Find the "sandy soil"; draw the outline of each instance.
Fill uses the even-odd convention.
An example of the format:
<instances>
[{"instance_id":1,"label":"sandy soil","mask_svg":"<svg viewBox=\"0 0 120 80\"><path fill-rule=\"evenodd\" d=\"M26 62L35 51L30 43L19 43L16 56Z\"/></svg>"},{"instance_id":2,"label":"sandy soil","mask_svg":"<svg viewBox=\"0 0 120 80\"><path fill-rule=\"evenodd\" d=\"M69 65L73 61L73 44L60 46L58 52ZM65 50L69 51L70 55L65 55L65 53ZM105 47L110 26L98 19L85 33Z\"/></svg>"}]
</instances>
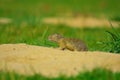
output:
<instances>
[{"instance_id":1,"label":"sandy soil","mask_svg":"<svg viewBox=\"0 0 120 80\"><path fill-rule=\"evenodd\" d=\"M9 24L13 22L12 19L3 17L0 17L0 24Z\"/></svg>"},{"instance_id":2,"label":"sandy soil","mask_svg":"<svg viewBox=\"0 0 120 80\"><path fill-rule=\"evenodd\" d=\"M78 17L53 17L45 18L41 21L44 23L49 24L55 24L55 25L59 24L63 24L67 25L71 27L75 27L80 28L87 27L91 28L98 27L110 27L111 26L108 20L103 18L88 17L80 16ZM112 25L115 27L119 27L119 22L111 21Z\"/></svg>"},{"instance_id":3,"label":"sandy soil","mask_svg":"<svg viewBox=\"0 0 120 80\"><path fill-rule=\"evenodd\" d=\"M11 71L13 70L22 74L33 74L34 72L39 73L45 76L49 76L54 77L58 76L60 74L64 74L68 76L73 75L79 74L77 73L84 70L91 70L97 67L100 67L112 70L113 71L120 71L120 55L118 54L107 53L101 52L80 52L74 51L74 52L66 50L64 51L62 51L58 49L51 48L38 46L23 44L3 44L1 45L0 46L0 69L3 70L7 70Z\"/></svg>"}]
</instances>

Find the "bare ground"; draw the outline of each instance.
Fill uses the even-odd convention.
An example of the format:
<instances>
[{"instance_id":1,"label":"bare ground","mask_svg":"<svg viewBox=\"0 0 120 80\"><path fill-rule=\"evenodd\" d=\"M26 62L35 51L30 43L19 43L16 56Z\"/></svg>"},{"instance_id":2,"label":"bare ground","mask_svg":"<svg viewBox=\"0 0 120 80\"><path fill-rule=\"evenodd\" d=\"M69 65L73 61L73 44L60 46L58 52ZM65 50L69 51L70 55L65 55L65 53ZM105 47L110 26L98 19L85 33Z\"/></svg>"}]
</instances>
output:
<instances>
[{"instance_id":1,"label":"bare ground","mask_svg":"<svg viewBox=\"0 0 120 80\"><path fill-rule=\"evenodd\" d=\"M0 17L0 24L9 24L13 22L12 19L3 17Z\"/></svg>"},{"instance_id":2,"label":"bare ground","mask_svg":"<svg viewBox=\"0 0 120 80\"><path fill-rule=\"evenodd\" d=\"M11 71L13 70L19 73L24 74L33 74L34 72L39 73L45 76L49 76L54 77L58 76L60 74L64 74L68 76L72 75L76 75L77 74L81 71L87 70L91 70L97 67L109 69L113 71L120 71L120 55L118 54L109 53L94 51L96 52L89 52L91 51L85 52L80 52L74 51L74 52L66 50L64 51L62 51L58 49L51 48L38 46L23 44L4 44L0 45L0 70L7 70Z\"/></svg>"},{"instance_id":3,"label":"bare ground","mask_svg":"<svg viewBox=\"0 0 120 80\"><path fill-rule=\"evenodd\" d=\"M53 17L45 18L41 21L44 23L49 24L55 24L53 25L62 24L67 25L71 27L75 27L80 28L87 27L91 28L98 27L110 27L111 26L108 20L104 18L89 17L79 16L77 17ZM112 25L115 27L119 27L119 22L111 21Z\"/></svg>"}]
</instances>

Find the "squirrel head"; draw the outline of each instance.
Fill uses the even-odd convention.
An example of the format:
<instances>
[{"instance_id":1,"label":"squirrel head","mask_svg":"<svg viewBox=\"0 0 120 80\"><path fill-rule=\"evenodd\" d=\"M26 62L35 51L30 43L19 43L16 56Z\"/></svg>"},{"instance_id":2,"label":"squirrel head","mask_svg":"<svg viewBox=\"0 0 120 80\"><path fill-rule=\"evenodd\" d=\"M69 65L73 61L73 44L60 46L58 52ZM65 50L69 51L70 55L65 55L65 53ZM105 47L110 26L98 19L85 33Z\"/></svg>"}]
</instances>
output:
<instances>
[{"instance_id":1,"label":"squirrel head","mask_svg":"<svg viewBox=\"0 0 120 80\"><path fill-rule=\"evenodd\" d=\"M53 34L49 36L48 39L48 40L52 41L57 42L61 39L63 38L63 36L59 34Z\"/></svg>"}]
</instances>

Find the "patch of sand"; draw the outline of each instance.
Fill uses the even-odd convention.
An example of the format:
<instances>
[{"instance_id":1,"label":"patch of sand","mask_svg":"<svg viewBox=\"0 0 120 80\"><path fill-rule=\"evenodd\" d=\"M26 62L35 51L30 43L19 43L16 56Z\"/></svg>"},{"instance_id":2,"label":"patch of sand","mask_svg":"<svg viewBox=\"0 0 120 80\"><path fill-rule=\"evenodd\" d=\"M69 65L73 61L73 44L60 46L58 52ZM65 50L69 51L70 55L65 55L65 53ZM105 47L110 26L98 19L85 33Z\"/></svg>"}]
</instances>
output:
<instances>
[{"instance_id":1,"label":"patch of sand","mask_svg":"<svg viewBox=\"0 0 120 80\"><path fill-rule=\"evenodd\" d=\"M80 16L78 17L67 17L63 18L61 17L57 17L45 18L41 21L44 23L49 24L55 24L55 25L59 24L63 24L67 25L71 27L75 27L79 28L88 27L92 28L97 27L110 27L111 26L108 20L104 19L100 19L93 17L84 17ZM111 22L114 27L119 27L119 23L114 21Z\"/></svg>"},{"instance_id":2,"label":"patch of sand","mask_svg":"<svg viewBox=\"0 0 120 80\"><path fill-rule=\"evenodd\" d=\"M8 18L0 17L0 24L8 24L12 23L12 19Z\"/></svg>"},{"instance_id":3,"label":"patch of sand","mask_svg":"<svg viewBox=\"0 0 120 80\"><path fill-rule=\"evenodd\" d=\"M64 74L68 76L72 75L76 75L77 74L81 71L86 70L91 70L97 67L100 67L112 70L113 71L120 71L120 55L118 54L107 53L101 52L80 52L74 51L74 52L66 50L64 51L57 49L45 47L31 45L23 44L1 44L0 47L0 70L7 70L11 71L13 70L22 74L30 74L35 73L33 72L39 73L45 76L49 76L54 77L58 76L60 74Z\"/></svg>"}]
</instances>

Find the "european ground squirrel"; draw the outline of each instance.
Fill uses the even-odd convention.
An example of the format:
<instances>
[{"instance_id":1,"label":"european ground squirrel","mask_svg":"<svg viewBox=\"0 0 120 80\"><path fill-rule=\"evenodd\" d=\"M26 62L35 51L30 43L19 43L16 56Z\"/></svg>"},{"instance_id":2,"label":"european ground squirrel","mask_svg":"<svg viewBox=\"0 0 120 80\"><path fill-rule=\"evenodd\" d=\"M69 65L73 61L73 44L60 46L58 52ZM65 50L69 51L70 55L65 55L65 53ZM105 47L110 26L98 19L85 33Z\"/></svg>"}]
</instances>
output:
<instances>
[{"instance_id":1,"label":"european ground squirrel","mask_svg":"<svg viewBox=\"0 0 120 80\"><path fill-rule=\"evenodd\" d=\"M67 49L73 51L87 51L88 50L86 45L82 40L71 38L65 38L59 34L52 34L54 35L50 35L48 38L49 40L54 42L58 43L59 46L61 50Z\"/></svg>"}]
</instances>

